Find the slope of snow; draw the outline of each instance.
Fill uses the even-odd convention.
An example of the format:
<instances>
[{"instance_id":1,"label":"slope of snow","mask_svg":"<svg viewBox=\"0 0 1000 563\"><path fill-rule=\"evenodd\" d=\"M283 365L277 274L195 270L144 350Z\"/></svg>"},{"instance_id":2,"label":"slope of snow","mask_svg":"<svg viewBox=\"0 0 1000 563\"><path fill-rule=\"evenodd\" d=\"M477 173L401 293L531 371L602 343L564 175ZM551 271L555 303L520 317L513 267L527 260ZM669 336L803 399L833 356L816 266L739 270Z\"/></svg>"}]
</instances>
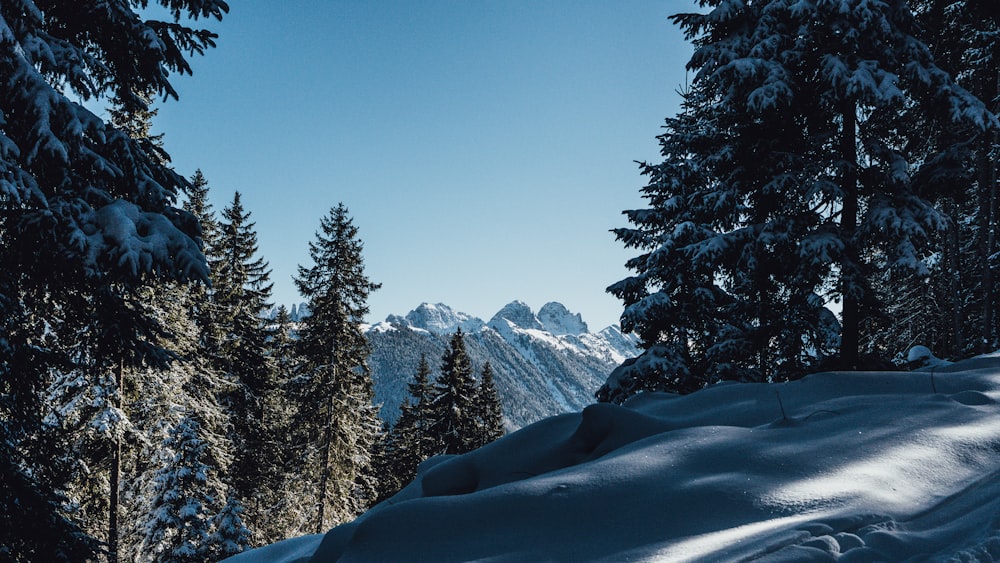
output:
<instances>
[{"instance_id":1,"label":"slope of snow","mask_svg":"<svg viewBox=\"0 0 1000 563\"><path fill-rule=\"evenodd\" d=\"M315 550L313 561L436 561L643 560L896 561L911 559L992 561L1000 555L1000 357L984 357L912 372L823 373L785 384L723 384L683 397L653 393L641 394L622 406L600 404L538 422L477 451L461 456L425 461L414 483L350 524L335 528L322 538L291 540L297 552L278 558L278 551L252 552L233 558L232 562L305 561L304 544Z\"/></svg>"}]
</instances>

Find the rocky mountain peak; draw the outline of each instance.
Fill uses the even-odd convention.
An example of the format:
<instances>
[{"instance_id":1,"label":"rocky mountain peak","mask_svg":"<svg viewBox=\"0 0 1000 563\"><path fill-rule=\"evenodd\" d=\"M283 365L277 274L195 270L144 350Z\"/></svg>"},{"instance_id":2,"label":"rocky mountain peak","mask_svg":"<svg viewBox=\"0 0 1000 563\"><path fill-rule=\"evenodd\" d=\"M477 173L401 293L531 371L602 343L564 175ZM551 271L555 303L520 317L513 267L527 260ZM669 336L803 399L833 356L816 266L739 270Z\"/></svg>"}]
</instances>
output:
<instances>
[{"instance_id":1,"label":"rocky mountain peak","mask_svg":"<svg viewBox=\"0 0 1000 563\"><path fill-rule=\"evenodd\" d=\"M574 335L578 336L589 332L589 329L579 313L575 314L571 313L565 306L557 302L549 302L542 306L537 315L538 320L540 321L546 331L555 335Z\"/></svg>"},{"instance_id":2,"label":"rocky mountain peak","mask_svg":"<svg viewBox=\"0 0 1000 563\"><path fill-rule=\"evenodd\" d=\"M456 328L461 327L463 331L467 333L477 331L485 326L482 320L464 313L455 311L445 304L440 303L436 304L423 303L405 316L405 320L410 326L438 334L449 334L455 332ZM398 321L400 317L395 317L389 322Z\"/></svg>"},{"instance_id":3,"label":"rocky mountain peak","mask_svg":"<svg viewBox=\"0 0 1000 563\"><path fill-rule=\"evenodd\" d=\"M531 329L544 330L543 325L528 305L521 301L513 301L505 306L493 316L489 323L490 326L498 330L505 328L508 322L517 327L523 329Z\"/></svg>"}]
</instances>

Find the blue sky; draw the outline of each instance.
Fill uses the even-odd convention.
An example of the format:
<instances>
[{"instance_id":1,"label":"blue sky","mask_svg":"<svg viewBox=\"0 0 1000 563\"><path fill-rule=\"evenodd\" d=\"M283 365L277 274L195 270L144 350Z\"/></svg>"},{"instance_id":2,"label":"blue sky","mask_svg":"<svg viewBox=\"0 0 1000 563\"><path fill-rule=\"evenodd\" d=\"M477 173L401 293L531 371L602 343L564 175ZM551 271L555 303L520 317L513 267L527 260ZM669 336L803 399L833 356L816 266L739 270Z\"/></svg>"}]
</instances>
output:
<instances>
[{"instance_id":1,"label":"blue sky","mask_svg":"<svg viewBox=\"0 0 1000 563\"><path fill-rule=\"evenodd\" d=\"M604 289L628 274L623 264L632 255L608 231L625 224L621 210L644 206L638 192L643 183L634 160L658 160L656 137L665 117L676 113L690 49L667 16L691 8L687 0L606 1L428 0L419 2L304 0L276 2L233 0L225 21L208 25L219 33L218 47L192 61L194 75L174 78L181 99L160 104L153 130L161 132L176 169L187 177L200 167L210 183L212 204L219 212L239 189L256 225L261 255L271 264L275 302L289 304L300 301L291 279L298 264L309 264L307 248L325 214L340 201L349 208L365 246L366 271L384 287L370 296L371 322L407 312L423 301L438 302L486 319L508 302L519 298L536 310L547 301L560 301L597 329L617 321L623 306Z\"/></svg>"}]
</instances>

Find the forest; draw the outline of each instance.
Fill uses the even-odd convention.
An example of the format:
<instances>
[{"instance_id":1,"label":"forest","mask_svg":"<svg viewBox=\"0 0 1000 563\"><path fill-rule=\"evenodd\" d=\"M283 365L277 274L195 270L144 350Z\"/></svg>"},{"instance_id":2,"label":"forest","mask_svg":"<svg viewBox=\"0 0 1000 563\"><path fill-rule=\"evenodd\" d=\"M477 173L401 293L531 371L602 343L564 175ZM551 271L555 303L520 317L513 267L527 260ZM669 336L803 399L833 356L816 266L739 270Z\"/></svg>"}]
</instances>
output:
<instances>
[{"instance_id":1,"label":"forest","mask_svg":"<svg viewBox=\"0 0 1000 563\"><path fill-rule=\"evenodd\" d=\"M454 334L436 377L422 360L398 423L386 429L378 416L367 361L370 346L361 331L369 293L380 287L365 276L359 233L343 203L330 209L308 250L313 264L300 267L295 282L311 314L294 324L282 305L273 320L264 315L272 307L268 263L259 255L253 221L238 191L219 215L210 206L208 181L199 170L188 180L172 170L161 136L151 134L156 95L174 96L165 71L189 72L186 58L214 46L214 34L184 26L186 19L224 16L229 7L222 1L170 2L174 21L141 20L130 3L5 3L0 9L0 45L3 73L0 155L3 166L0 226L0 323L0 561L212 561L292 536L321 532L350 520L412 479L418 463L433 455L466 453L503 435L500 401L489 364L474 375L460 331ZM83 98L110 99L107 124L65 95L64 86Z\"/></svg>"},{"instance_id":2,"label":"forest","mask_svg":"<svg viewBox=\"0 0 1000 563\"><path fill-rule=\"evenodd\" d=\"M0 13L0 561L204 561L348 522L413 479L417 464L432 455L470 452L503 434L498 397L489 366L474 374L459 331L453 336L436 377L422 361L397 425L385 428L374 404L362 323L369 294L380 287L364 274L363 245L345 204L336 205L325 215L294 280L311 313L293 326L284 310L272 321L261 314L271 306L268 264L258 253L255 227L238 191L219 215L208 204L209 181L199 172L187 179L172 168L161 138L150 133L157 99L177 98L170 75L191 73L190 59L215 47L216 35L197 26L199 18L223 19L230 9L224 0L160 0L168 19L145 18L136 1L4 0ZM663 161L641 164L647 208L624 211L630 226L613 230L622 245L639 253L627 263L633 274L607 288L623 302L622 329L640 336L644 352L612 373L595 398L617 404L642 391L692 392L722 381L783 382L822 370L888 369L903 365L906 350L919 343L954 361L1000 347L997 290L997 176L1000 18L990 0L701 0L701 12L671 16L694 47L680 113L667 119L659 142ZM101 120L76 99L106 103L111 119Z\"/></svg>"}]
</instances>

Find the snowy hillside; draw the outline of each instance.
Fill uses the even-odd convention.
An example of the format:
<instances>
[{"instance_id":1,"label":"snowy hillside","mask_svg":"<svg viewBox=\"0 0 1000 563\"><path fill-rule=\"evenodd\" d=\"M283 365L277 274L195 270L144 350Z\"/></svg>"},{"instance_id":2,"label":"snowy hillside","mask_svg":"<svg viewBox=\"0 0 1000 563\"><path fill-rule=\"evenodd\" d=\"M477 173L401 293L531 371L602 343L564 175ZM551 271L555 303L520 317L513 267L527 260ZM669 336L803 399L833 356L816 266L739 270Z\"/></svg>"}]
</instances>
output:
<instances>
[{"instance_id":1,"label":"snowy hillside","mask_svg":"<svg viewBox=\"0 0 1000 563\"><path fill-rule=\"evenodd\" d=\"M477 374L487 360L492 365L501 399L507 428L513 430L554 414L576 411L593 402L595 393L611 371L626 359L640 354L634 340L613 326L592 334L580 315L571 313L560 303L547 303L536 314L524 303L517 301L507 305L487 323L475 317L453 310L446 305L424 303L405 316L391 316L384 322L367 327L365 331L373 350L369 363L375 385L376 401L383 404L382 417L390 422L396 419L400 403L407 398L407 384L415 374L421 354L425 355L435 374L449 337L459 327L464 333L467 350Z\"/></svg>"},{"instance_id":2,"label":"snowy hillside","mask_svg":"<svg viewBox=\"0 0 1000 563\"><path fill-rule=\"evenodd\" d=\"M682 397L662 394L639 395L622 407L599 403L577 413L549 418L464 456L427 461L413 484L353 522L325 534L292 540L239 556L234 562L283 561L341 561L453 561L628 560L899 561L909 559L994 561L1000 552L1000 355L994 355L916 372L824 373L786 384L725 384Z\"/></svg>"}]
</instances>

